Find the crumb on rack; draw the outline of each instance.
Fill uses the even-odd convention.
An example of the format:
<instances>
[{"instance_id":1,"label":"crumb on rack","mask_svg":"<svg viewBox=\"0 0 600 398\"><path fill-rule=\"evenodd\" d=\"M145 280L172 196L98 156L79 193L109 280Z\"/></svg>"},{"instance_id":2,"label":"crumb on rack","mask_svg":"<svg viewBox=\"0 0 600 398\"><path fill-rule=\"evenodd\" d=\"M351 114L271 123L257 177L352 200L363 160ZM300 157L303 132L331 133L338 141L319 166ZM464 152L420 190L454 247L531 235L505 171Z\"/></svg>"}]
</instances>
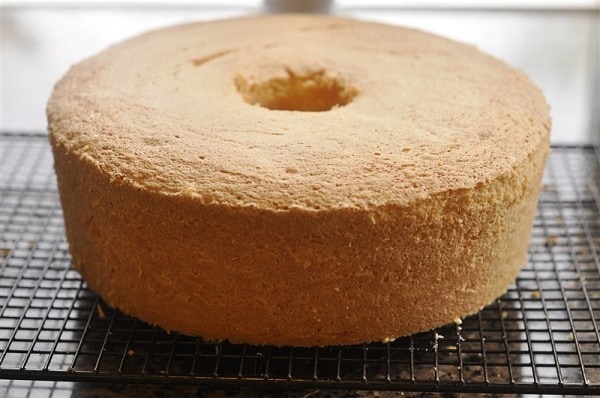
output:
<instances>
[{"instance_id":1,"label":"crumb on rack","mask_svg":"<svg viewBox=\"0 0 600 398\"><path fill-rule=\"evenodd\" d=\"M98 316L101 320L102 319L106 318L104 311L100 304L97 304L97 310Z\"/></svg>"}]
</instances>

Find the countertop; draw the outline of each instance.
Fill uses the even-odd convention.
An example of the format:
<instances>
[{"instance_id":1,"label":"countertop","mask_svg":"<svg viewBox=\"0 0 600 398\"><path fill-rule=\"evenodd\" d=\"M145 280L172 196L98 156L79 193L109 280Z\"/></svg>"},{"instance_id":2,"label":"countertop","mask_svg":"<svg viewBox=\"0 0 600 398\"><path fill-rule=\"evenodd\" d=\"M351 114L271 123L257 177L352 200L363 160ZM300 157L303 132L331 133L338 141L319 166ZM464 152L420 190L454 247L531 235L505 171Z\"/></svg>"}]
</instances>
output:
<instances>
[{"instance_id":1,"label":"countertop","mask_svg":"<svg viewBox=\"0 0 600 398\"><path fill-rule=\"evenodd\" d=\"M332 398L336 397L349 398L389 398L401 396L406 397L434 397L442 395L435 393L414 393L359 391L350 391L334 390L330 391L314 390L303 390L294 392L277 390L273 391L244 388L229 390L214 388L181 386L177 387L169 386L141 385L110 385L90 383L85 383L30 381L10 381L0 380L0 397L13 398L134 398L142 397L147 398L182 398L186 397L205 398L239 398L243 397L284 398ZM456 396L451 394L443 394L444 397ZM488 395L479 396L492 397L496 395ZM466 394L455 394L459 397Z\"/></svg>"}]
</instances>

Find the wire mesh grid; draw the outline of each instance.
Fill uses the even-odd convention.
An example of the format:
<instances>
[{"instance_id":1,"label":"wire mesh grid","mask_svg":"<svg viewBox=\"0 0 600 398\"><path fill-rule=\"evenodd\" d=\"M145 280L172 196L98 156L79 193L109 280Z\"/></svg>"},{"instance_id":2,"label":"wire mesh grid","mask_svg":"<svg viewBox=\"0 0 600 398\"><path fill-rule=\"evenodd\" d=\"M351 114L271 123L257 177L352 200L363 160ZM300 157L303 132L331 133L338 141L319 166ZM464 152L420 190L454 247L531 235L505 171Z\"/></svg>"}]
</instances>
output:
<instances>
[{"instance_id":1,"label":"wire mesh grid","mask_svg":"<svg viewBox=\"0 0 600 398\"><path fill-rule=\"evenodd\" d=\"M318 348L271 347L208 342L155 328L112 309L87 288L77 272L71 269L49 147L44 136L5 135L1 136L0 281L0 378L37 380L236 385L250 385L289 388L341 388L383 390L464 392L561 393L600 394L600 259L600 170L598 157L593 149L556 147L549 159L531 240L528 263L506 294L474 316L464 319L461 325L454 324L387 343Z\"/></svg>"}]
</instances>

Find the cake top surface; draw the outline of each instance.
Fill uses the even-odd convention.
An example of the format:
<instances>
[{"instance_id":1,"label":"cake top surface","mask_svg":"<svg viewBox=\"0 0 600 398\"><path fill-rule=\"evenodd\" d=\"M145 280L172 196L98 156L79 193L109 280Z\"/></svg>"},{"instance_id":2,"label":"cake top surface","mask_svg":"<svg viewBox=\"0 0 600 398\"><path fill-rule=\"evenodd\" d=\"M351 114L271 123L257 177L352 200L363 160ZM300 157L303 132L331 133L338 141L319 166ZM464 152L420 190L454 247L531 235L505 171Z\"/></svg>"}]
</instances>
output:
<instances>
[{"instance_id":1,"label":"cake top surface","mask_svg":"<svg viewBox=\"0 0 600 398\"><path fill-rule=\"evenodd\" d=\"M255 207L268 210L358 208L408 203L443 191L470 188L508 173L541 145L547 145L550 130L549 109L541 93L522 73L472 47L421 31L333 17L278 15L189 24L147 33L112 47L72 68L55 88L47 107L51 140L103 171L112 181L163 194L194 198L208 204Z\"/></svg>"}]
</instances>

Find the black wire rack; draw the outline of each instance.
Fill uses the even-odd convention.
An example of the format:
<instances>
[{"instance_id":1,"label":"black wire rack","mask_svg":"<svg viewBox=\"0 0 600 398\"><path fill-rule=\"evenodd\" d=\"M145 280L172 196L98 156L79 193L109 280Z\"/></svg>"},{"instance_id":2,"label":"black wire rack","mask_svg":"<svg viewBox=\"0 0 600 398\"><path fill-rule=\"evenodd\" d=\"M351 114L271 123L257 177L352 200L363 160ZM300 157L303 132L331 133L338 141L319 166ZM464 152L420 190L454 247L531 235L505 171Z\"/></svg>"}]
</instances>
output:
<instances>
[{"instance_id":1,"label":"black wire rack","mask_svg":"<svg viewBox=\"0 0 600 398\"><path fill-rule=\"evenodd\" d=\"M600 394L600 212L600 169L598 156L592 147L555 147L549 159L530 244L529 260L516 281L500 299L462 322L386 343L320 348L270 347L206 342L200 339L166 332L113 310L87 288L77 272L71 269L49 147L44 135L18 135L0 134L1 161L0 256L0 379L109 382L269 387L291 389L353 389L450 392Z\"/></svg>"}]
</instances>

